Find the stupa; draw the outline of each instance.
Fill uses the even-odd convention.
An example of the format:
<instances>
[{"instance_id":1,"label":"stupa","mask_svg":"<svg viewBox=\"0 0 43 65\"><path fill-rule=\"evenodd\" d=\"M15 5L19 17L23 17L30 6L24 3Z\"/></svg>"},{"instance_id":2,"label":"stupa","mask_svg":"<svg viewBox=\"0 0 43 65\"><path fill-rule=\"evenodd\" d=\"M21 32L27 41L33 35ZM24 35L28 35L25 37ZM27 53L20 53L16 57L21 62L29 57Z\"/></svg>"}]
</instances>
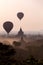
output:
<instances>
[{"instance_id":1,"label":"stupa","mask_svg":"<svg viewBox=\"0 0 43 65\"><path fill-rule=\"evenodd\" d=\"M17 35L19 37L23 37L24 36L24 32L23 31L21 27Z\"/></svg>"}]
</instances>

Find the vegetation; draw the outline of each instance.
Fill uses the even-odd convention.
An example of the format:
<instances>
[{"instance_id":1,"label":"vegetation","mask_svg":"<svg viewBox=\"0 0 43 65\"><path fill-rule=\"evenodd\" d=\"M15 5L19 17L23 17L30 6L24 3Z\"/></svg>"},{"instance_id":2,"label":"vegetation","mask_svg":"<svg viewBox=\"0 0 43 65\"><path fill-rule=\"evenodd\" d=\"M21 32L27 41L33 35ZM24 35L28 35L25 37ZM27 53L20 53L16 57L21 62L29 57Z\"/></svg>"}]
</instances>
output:
<instances>
[{"instance_id":1,"label":"vegetation","mask_svg":"<svg viewBox=\"0 0 43 65\"><path fill-rule=\"evenodd\" d=\"M15 55L18 53L16 53L16 49L15 49L10 45L2 45L4 44L0 42L0 65L43 65L43 59L38 59L31 55L26 59L22 60L24 59L19 60L19 58L17 59ZM42 45L41 48L43 47Z\"/></svg>"},{"instance_id":2,"label":"vegetation","mask_svg":"<svg viewBox=\"0 0 43 65\"><path fill-rule=\"evenodd\" d=\"M19 42L13 41L13 45L18 46L22 45L21 44L21 42Z\"/></svg>"}]
</instances>

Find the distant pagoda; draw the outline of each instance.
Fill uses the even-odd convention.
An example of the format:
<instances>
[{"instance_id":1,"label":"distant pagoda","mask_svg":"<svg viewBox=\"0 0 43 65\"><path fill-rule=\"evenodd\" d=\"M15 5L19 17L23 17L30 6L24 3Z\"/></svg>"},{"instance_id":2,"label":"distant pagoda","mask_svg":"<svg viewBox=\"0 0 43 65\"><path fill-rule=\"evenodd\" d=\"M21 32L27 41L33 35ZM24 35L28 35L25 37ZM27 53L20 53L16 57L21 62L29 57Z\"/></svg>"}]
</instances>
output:
<instances>
[{"instance_id":1,"label":"distant pagoda","mask_svg":"<svg viewBox=\"0 0 43 65\"><path fill-rule=\"evenodd\" d=\"M22 40L25 36L26 38L26 36L23 31L21 27L20 29L17 34L17 35L14 36L16 37L20 37Z\"/></svg>"},{"instance_id":2,"label":"distant pagoda","mask_svg":"<svg viewBox=\"0 0 43 65\"><path fill-rule=\"evenodd\" d=\"M18 33L18 36L22 37L23 35L24 37L24 33L21 27Z\"/></svg>"}]
</instances>

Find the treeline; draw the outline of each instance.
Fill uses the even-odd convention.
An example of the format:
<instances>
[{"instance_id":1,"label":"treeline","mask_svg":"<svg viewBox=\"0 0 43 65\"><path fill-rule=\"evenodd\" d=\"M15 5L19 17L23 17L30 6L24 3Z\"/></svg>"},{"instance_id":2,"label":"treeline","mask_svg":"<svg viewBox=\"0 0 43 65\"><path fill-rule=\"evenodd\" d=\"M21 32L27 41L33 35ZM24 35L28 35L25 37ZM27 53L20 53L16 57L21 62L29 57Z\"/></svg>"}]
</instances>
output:
<instances>
[{"instance_id":1,"label":"treeline","mask_svg":"<svg viewBox=\"0 0 43 65\"><path fill-rule=\"evenodd\" d=\"M22 60L24 59L19 60L19 58L17 59L15 55L16 55L16 50L13 46L9 45L6 45L0 42L0 65L43 65L43 59L39 60L41 59L38 59L31 55L26 59Z\"/></svg>"}]
</instances>

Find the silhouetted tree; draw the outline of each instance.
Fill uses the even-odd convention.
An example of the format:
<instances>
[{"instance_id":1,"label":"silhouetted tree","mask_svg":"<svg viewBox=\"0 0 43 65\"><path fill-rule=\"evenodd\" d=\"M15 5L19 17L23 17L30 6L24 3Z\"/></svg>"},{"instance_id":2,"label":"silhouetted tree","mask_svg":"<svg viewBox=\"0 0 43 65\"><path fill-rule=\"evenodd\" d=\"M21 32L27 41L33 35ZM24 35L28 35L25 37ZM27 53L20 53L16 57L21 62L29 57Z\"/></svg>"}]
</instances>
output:
<instances>
[{"instance_id":1,"label":"silhouetted tree","mask_svg":"<svg viewBox=\"0 0 43 65\"><path fill-rule=\"evenodd\" d=\"M0 43L0 65L6 65L10 64L11 65L13 61L13 59L16 53L15 49L11 46L9 45L3 45L3 43Z\"/></svg>"},{"instance_id":2,"label":"silhouetted tree","mask_svg":"<svg viewBox=\"0 0 43 65\"><path fill-rule=\"evenodd\" d=\"M21 44L21 42L13 41L13 45L18 46L22 45Z\"/></svg>"}]
</instances>

